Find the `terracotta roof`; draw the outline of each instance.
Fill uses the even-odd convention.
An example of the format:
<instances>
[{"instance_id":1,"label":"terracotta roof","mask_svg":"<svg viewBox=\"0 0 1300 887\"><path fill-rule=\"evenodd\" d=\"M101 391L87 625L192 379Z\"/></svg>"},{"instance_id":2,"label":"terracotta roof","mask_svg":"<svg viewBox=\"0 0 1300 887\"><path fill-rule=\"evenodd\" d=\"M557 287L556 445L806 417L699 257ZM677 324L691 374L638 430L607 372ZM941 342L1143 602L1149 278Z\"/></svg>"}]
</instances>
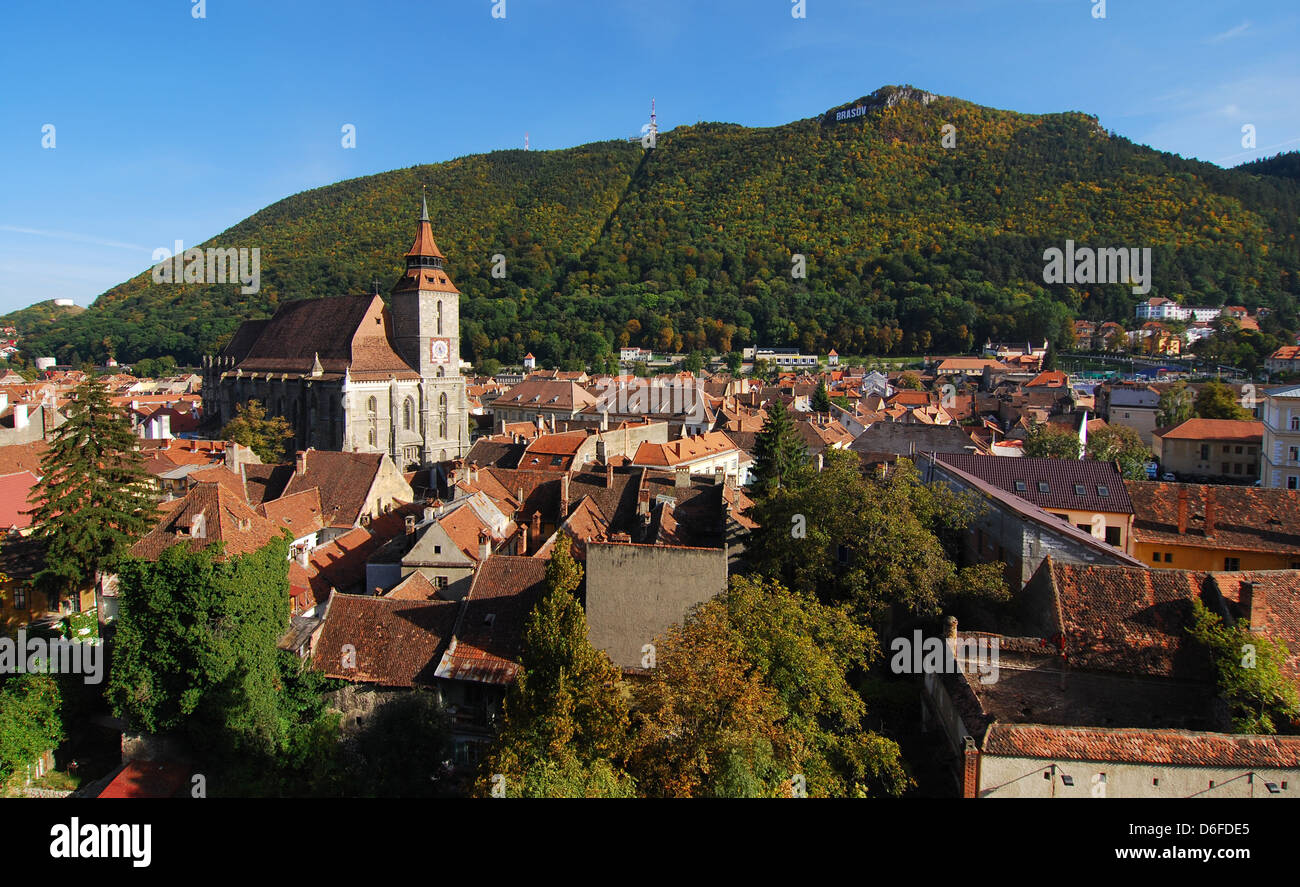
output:
<instances>
[{"instance_id":1,"label":"terracotta roof","mask_svg":"<svg viewBox=\"0 0 1300 887\"><path fill-rule=\"evenodd\" d=\"M330 595L331 587L346 592L364 586L367 559L381 546L383 540L373 536L365 528L356 528L313 550L310 555L307 571L313 592L318 603L323 603Z\"/></svg>"},{"instance_id":2,"label":"terracotta roof","mask_svg":"<svg viewBox=\"0 0 1300 887\"><path fill-rule=\"evenodd\" d=\"M1048 573L1057 603L1058 623L1066 645L1066 654L1073 667L1200 680L1209 677L1208 655L1189 638L1187 630L1192 621L1192 602L1205 594L1210 573L1178 570L1149 570L1144 567L1100 566L1060 563L1049 557L1039 569Z\"/></svg>"},{"instance_id":3,"label":"terracotta roof","mask_svg":"<svg viewBox=\"0 0 1300 887\"><path fill-rule=\"evenodd\" d=\"M1011 459L1005 457L950 453L939 453L938 459L1003 490L1043 508L1115 513L1132 513L1133 508L1121 474L1113 463L1096 461L1022 457Z\"/></svg>"},{"instance_id":4,"label":"terracotta roof","mask_svg":"<svg viewBox=\"0 0 1300 887\"><path fill-rule=\"evenodd\" d=\"M242 501L247 501L243 480L241 475L227 468L223 465L214 465L214 466L194 471L188 476L193 483L218 483L234 494Z\"/></svg>"},{"instance_id":5,"label":"terracotta roof","mask_svg":"<svg viewBox=\"0 0 1300 887\"><path fill-rule=\"evenodd\" d=\"M1282 346L1270 355L1268 359L1279 360L1300 360L1300 346Z\"/></svg>"},{"instance_id":6,"label":"terracotta roof","mask_svg":"<svg viewBox=\"0 0 1300 887\"><path fill-rule=\"evenodd\" d=\"M29 493L40 479L30 471L25 470L17 473L0 475L0 530L15 529L24 529L31 526L32 520L28 510L36 506L28 502Z\"/></svg>"},{"instance_id":7,"label":"terracotta roof","mask_svg":"<svg viewBox=\"0 0 1300 887\"><path fill-rule=\"evenodd\" d=\"M436 586L421 572L416 570L384 594L384 597L400 600L408 600L423 601L440 599Z\"/></svg>"},{"instance_id":8,"label":"terracotta roof","mask_svg":"<svg viewBox=\"0 0 1300 887\"><path fill-rule=\"evenodd\" d=\"M295 471L285 487L282 496L288 496L313 488L319 489L323 517L326 527L352 527L359 521L366 497L373 485L385 454L354 453L311 449L300 454L305 458L305 473Z\"/></svg>"},{"instance_id":9,"label":"terracotta roof","mask_svg":"<svg viewBox=\"0 0 1300 887\"><path fill-rule=\"evenodd\" d=\"M391 321L379 295L353 295L297 300L281 305L273 318L262 327L252 344L238 361L234 369L246 373L273 373L310 374L317 358L324 373L339 376L349 369L354 376L395 374L398 378L418 378L418 374L395 353L387 337ZM234 357L234 340L222 354Z\"/></svg>"},{"instance_id":10,"label":"terracotta roof","mask_svg":"<svg viewBox=\"0 0 1300 887\"><path fill-rule=\"evenodd\" d=\"M290 464L243 464L244 487L248 502L254 506L280 497L293 476L294 466Z\"/></svg>"},{"instance_id":11,"label":"terracotta roof","mask_svg":"<svg viewBox=\"0 0 1300 887\"><path fill-rule=\"evenodd\" d=\"M1258 421L1210 419L1194 418L1175 426L1156 429L1153 434L1163 439L1234 441L1246 443L1261 443L1264 431L1264 424Z\"/></svg>"},{"instance_id":12,"label":"terracotta roof","mask_svg":"<svg viewBox=\"0 0 1300 887\"><path fill-rule=\"evenodd\" d=\"M1261 631L1271 638L1285 642L1290 653L1282 669L1293 683L1300 684L1300 571L1294 570L1218 572L1213 574L1213 580L1223 598L1235 606L1239 617L1247 620L1253 630ZM1250 593L1243 598L1243 590L1249 582Z\"/></svg>"},{"instance_id":13,"label":"terracotta roof","mask_svg":"<svg viewBox=\"0 0 1300 887\"><path fill-rule=\"evenodd\" d=\"M449 601L412 601L372 596L336 594L331 596L320 634L314 646L313 666L330 677L391 687L434 686L434 670L450 637L460 605ZM355 652L355 668L345 668L344 652Z\"/></svg>"},{"instance_id":14,"label":"terracotta roof","mask_svg":"<svg viewBox=\"0 0 1300 887\"><path fill-rule=\"evenodd\" d=\"M49 448L47 442L42 439L30 443L0 446L0 474L10 474L22 471L29 471L38 476L42 475L41 460Z\"/></svg>"},{"instance_id":15,"label":"terracotta roof","mask_svg":"<svg viewBox=\"0 0 1300 887\"><path fill-rule=\"evenodd\" d=\"M280 529L247 506L237 495L220 483L199 483L172 506L154 529L131 547L130 552L133 556L151 560L155 559L165 550L176 544L184 544L192 551L199 551L219 541L225 543L222 556L226 558L258 550L280 534ZM195 521L202 516L201 536L195 534Z\"/></svg>"},{"instance_id":16,"label":"terracotta roof","mask_svg":"<svg viewBox=\"0 0 1300 887\"><path fill-rule=\"evenodd\" d=\"M284 526L296 539L324 528L321 500L318 488L312 488L296 493L290 494L260 505L257 510L278 526Z\"/></svg>"},{"instance_id":17,"label":"terracotta roof","mask_svg":"<svg viewBox=\"0 0 1300 887\"><path fill-rule=\"evenodd\" d=\"M638 465L671 467L712 457L736 450L736 445L724 432L716 431L702 434L661 444L644 442L639 446L633 459L633 463Z\"/></svg>"},{"instance_id":18,"label":"terracotta roof","mask_svg":"<svg viewBox=\"0 0 1300 887\"><path fill-rule=\"evenodd\" d=\"M1300 737L1234 735L1175 730L1074 727L995 723L987 729L982 750L984 754L1010 757L1107 762L1129 762L1149 764L1220 767L1232 769L1271 768L1294 768L1300 765Z\"/></svg>"},{"instance_id":19,"label":"terracotta roof","mask_svg":"<svg viewBox=\"0 0 1300 887\"><path fill-rule=\"evenodd\" d=\"M452 643L442 657L436 671L437 677L497 684L509 684L517 672L523 632L529 616L544 590L546 563L544 559L493 554L480 568L466 597L463 611L458 618Z\"/></svg>"},{"instance_id":20,"label":"terracotta roof","mask_svg":"<svg viewBox=\"0 0 1300 887\"><path fill-rule=\"evenodd\" d=\"M1300 562L1300 491L1247 486L1184 484L1147 481L1125 481L1136 516L1132 536L1138 542L1200 547L1226 551L1255 551L1291 554ZM1184 493L1187 499L1185 528L1179 528L1179 499ZM1207 536L1206 505L1213 499L1213 533Z\"/></svg>"},{"instance_id":21,"label":"terracotta roof","mask_svg":"<svg viewBox=\"0 0 1300 887\"><path fill-rule=\"evenodd\" d=\"M572 381L561 381L541 379L531 379L524 381L504 392L493 402L493 409L506 408L543 411L550 410L576 411L597 404L597 398Z\"/></svg>"},{"instance_id":22,"label":"terracotta roof","mask_svg":"<svg viewBox=\"0 0 1300 887\"><path fill-rule=\"evenodd\" d=\"M1033 379L1026 383L1026 387L1065 387L1068 383L1068 377L1063 371L1046 371L1039 374Z\"/></svg>"}]
</instances>

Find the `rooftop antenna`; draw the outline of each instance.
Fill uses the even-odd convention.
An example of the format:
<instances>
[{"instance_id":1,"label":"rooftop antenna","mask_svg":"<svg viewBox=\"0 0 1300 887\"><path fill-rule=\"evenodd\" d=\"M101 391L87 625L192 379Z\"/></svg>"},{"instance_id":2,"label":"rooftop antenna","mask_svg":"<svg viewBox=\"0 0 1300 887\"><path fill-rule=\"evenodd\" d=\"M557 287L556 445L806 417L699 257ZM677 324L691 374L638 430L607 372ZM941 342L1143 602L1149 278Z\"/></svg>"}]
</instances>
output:
<instances>
[{"instance_id":1,"label":"rooftop antenna","mask_svg":"<svg viewBox=\"0 0 1300 887\"><path fill-rule=\"evenodd\" d=\"M529 133L527 131L525 134L525 151L531 150L530 149Z\"/></svg>"},{"instance_id":2,"label":"rooftop antenna","mask_svg":"<svg viewBox=\"0 0 1300 887\"><path fill-rule=\"evenodd\" d=\"M655 98L652 96L652 107L650 119L650 128L651 144L653 145L657 144L657 119L655 105Z\"/></svg>"}]
</instances>

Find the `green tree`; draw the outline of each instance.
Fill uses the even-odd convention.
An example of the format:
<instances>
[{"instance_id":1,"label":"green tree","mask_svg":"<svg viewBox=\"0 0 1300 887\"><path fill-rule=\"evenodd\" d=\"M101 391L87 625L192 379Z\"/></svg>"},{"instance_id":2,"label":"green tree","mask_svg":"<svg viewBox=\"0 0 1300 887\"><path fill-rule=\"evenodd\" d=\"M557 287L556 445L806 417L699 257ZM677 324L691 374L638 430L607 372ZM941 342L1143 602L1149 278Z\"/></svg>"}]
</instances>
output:
<instances>
[{"instance_id":1,"label":"green tree","mask_svg":"<svg viewBox=\"0 0 1300 887\"><path fill-rule=\"evenodd\" d=\"M1196 398L1195 405L1196 414L1201 418L1212 419L1249 420L1253 415L1241 405L1232 388L1226 384L1216 380L1204 383Z\"/></svg>"},{"instance_id":2,"label":"green tree","mask_svg":"<svg viewBox=\"0 0 1300 887\"><path fill-rule=\"evenodd\" d=\"M896 383L896 387L900 389L911 390L922 390L922 384L919 374L913 371L908 371L901 374Z\"/></svg>"},{"instance_id":3,"label":"green tree","mask_svg":"<svg viewBox=\"0 0 1300 887\"><path fill-rule=\"evenodd\" d=\"M811 405L814 412L823 413L829 412L831 408L831 399L824 378L818 380L819 382L813 396Z\"/></svg>"},{"instance_id":4,"label":"green tree","mask_svg":"<svg viewBox=\"0 0 1300 887\"><path fill-rule=\"evenodd\" d=\"M105 386L91 377L75 389L72 401L65 410L67 421L54 430L41 464L42 479L31 490L33 535L43 543L46 564L33 578L40 589L61 596L88 585L98 571L111 569L131 542L149 529L155 514L150 481L125 414L111 403Z\"/></svg>"},{"instance_id":5,"label":"green tree","mask_svg":"<svg viewBox=\"0 0 1300 887\"><path fill-rule=\"evenodd\" d=\"M1156 422L1159 427L1172 427L1180 424L1192 418L1195 414L1195 404L1192 392L1185 381L1179 381L1160 395Z\"/></svg>"},{"instance_id":6,"label":"green tree","mask_svg":"<svg viewBox=\"0 0 1300 887\"><path fill-rule=\"evenodd\" d=\"M743 357L741 352L733 351L727 354L725 360L729 373L733 376L739 376L743 365Z\"/></svg>"},{"instance_id":7,"label":"green tree","mask_svg":"<svg viewBox=\"0 0 1300 887\"><path fill-rule=\"evenodd\" d=\"M29 673L5 679L0 685L0 786L16 775L23 773L45 753L54 749L64 740L65 734L61 714L61 692L56 677L41 673ZM26 655L25 651L19 651L18 655Z\"/></svg>"},{"instance_id":8,"label":"green tree","mask_svg":"<svg viewBox=\"0 0 1300 887\"><path fill-rule=\"evenodd\" d=\"M700 352L694 351L683 360L682 365L684 370L693 374L699 373L702 369L704 365L704 355Z\"/></svg>"},{"instance_id":9,"label":"green tree","mask_svg":"<svg viewBox=\"0 0 1300 887\"><path fill-rule=\"evenodd\" d=\"M619 672L606 655L589 644L586 616L574 595L582 580L582 569L571 556L569 536L560 532L546 570L545 591L526 624L521 646L520 667L505 703L502 729L481 771L476 789L479 794L490 794L500 777L508 796L561 796L568 792L584 796L593 793L625 794L632 791L630 777L620 769L630 722Z\"/></svg>"},{"instance_id":10,"label":"green tree","mask_svg":"<svg viewBox=\"0 0 1300 887\"><path fill-rule=\"evenodd\" d=\"M486 358L478 363L476 369L479 374L491 377L500 372L501 365L500 361L494 358Z\"/></svg>"},{"instance_id":11,"label":"green tree","mask_svg":"<svg viewBox=\"0 0 1300 887\"><path fill-rule=\"evenodd\" d=\"M886 477L864 477L856 454L848 451L828 451L822 473L809 472L797 486L785 487L759 503L754 516L760 526L745 555L755 572L777 579L795 592L816 596L828 605L847 604L862 625L880 625L892 604L918 616L932 616L965 600L1003 601L1007 594L1001 564L993 563L958 568L955 559L958 538L978 512L977 500L940 485L925 484L910 460L900 459Z\"/></svg>"},{"instance_id":12,"label":"green tree","mask_svg":"<svg viewBox=\"0 0 1300 887\"><path fill-rule=\"evenodd\" d=\"M864 667L880 653L873 632L857 625L843 607L824 606L812 597L791 592L775 582L734 576L726 593L695 608L684 621L657 640L657 663L648 680L637 687L634 711L637 723L632 767L644 795L678 797L772 797L804 792L811 796L864 796L870 793L899 794L909 785L897 744L864 729L865 704L848 682L848 672Z\"/></svg>"},{"instance_id":13,"label":"green tree","mask_svg":"<svg viewBox=\"0 0 1300 887\"><path fill-rule=\"evenodd\" d=\"M280 416L268 417L265 407L258 401L254 399L236 406L236 416L230 420L222 430L221 438L250 448L264 464L278 463L287 456L288 441L295 435L287 420Z\"/></svg>"},{"instance_id":14,"label":"green tree","mask_svg":"<svg viewBox=\"0 0 1300 887\"><path fill-rule=\"evenodd\" d=\"M778 395L766 403L767 418L756 439L754 454L755 459L753 488L759 496L768 495L780 487L805 465L806 449L794 426L784 404Z\"/></svg>"},{"instance_id":15,"label":"green tree","mask_svg":"<svg viewBox=\"0 0 1300 887\"><path fill-rule=\"evenodd\" d=\"M1055 423L1038 423L1031 427L1023 448L1025 456L1043 458L1076 459L1080 458L1081 444L1078 434L1069 428Z\"/></svg>"},{"instance_id":16,"label":"green tree","mask_svg":"<svg viewBox=\"0 0 1300 887\"><path fill-rule=\"evenodd\" d=\"M1209 648L1214 662L1219 693L1228 702L1233 720L1233 732L1248 734L1275 734L1281 725L1290 728L1300 716L1300 703L1296 688L1281 671L1290 654L1285 642L1252 632L1248 622L1241 620L1231 626L1225 625L1221 617L1211 612L1198 600L1193 600L1193 623L1188 630L1194 639Z\"/></svg>"},{"instance_id":17,"label":"green tree","mask_svg":"<svg viewBox=\"0 0 1300 887\"><path fill-rule=\"evenodd\" d=\"M1043 358L1041 368L1042 372L1049 372L1058 370L1056 348L1054 344L1049 346Z\"/></svg>"},{"instance_id":18,"label":"green tree","mask_svg":"<svg viewBox=\"0 0 1300 887\"><path fill-rule=\"evenodd\" d=\"M287 736L276 693L281 683L276 644L288 626L288 539L279 536L258 550L224 558L221 543L192 552L183 544L172 545L154 561L125 557L119 569L119 611L111 672L106 694L116 713L134 728L155 732L184 730L197 746L228 760L243 753L269 755L281 749Z\"/></svg>"},{"instance_id":19,"label":"green tree","mask_svg":"<svg viewBox=\"0 0 1300 887\"><path fill-rule=\"evenodd\" d=\"M1152 456L1150 449L1142 440L1137 431L1131 427L1122 425L1106 425L1091 433L1087 441L1087 457L1096 461L1117 462L1124 478L1131 480L1143 480L1147 479L1146 465Z\"/></svg>"}]
</instances>

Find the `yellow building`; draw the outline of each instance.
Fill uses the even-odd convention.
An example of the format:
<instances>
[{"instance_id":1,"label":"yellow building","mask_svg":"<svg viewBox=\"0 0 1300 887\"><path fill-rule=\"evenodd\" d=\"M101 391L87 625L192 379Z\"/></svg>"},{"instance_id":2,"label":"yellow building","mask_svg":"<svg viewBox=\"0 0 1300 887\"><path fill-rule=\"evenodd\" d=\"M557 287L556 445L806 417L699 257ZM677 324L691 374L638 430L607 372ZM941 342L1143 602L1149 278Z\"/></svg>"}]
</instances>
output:
<instances>
[{"instance_id":1,"label":"yellow building","mask_svg":"<svg viewBox=\"0 0 1300 887\"><path fill-rule=\"evenodd\" d=\"M1126 481L1135 516L1130 554L1151 567L1213 571L1300 569L1300 491L1279 490L1255 487Z\"/></svg>"}]
</instances>

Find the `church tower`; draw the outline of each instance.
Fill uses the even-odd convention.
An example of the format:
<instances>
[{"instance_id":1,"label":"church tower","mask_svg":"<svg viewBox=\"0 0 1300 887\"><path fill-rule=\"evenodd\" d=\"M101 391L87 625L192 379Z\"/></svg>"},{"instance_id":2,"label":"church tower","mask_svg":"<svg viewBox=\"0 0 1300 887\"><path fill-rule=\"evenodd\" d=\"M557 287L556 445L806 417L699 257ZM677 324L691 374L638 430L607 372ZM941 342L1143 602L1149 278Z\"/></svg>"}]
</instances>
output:
<instances>
[{"instance_id":1,"label":"church tower","mask_svg":"<svg viewBox=\"0 0 1300 887\"><path fill-rule=\"evenodd\" d=\"M391 291L391 309L394 347L404 360L421 375L420 415L425 447L423 463L442 461L463 456L469 448L465 379L460 375L459 293L443 266L444 258L434 241L426 201L422 200L422 208L414 243L405 256L405 270Z\"/></svg>"}]
</instances>

